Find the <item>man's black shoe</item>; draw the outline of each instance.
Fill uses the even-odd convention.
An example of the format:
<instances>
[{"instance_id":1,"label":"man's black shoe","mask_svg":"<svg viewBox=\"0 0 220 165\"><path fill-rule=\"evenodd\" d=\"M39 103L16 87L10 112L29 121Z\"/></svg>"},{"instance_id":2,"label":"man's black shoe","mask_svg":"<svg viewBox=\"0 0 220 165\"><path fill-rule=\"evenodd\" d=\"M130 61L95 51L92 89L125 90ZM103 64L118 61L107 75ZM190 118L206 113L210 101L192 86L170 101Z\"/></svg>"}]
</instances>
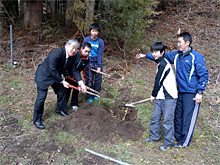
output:
<instances>
[{"instance_id":1,"label":"man's black shoe","mask_svg":"<svg viewBox=\"0 0 220 165\"><path fill-rule=\"evenodd\" d=\"M39 129L44 129L46 127L40 122L35 122L34 125Z\"/></svg>"},{"instance_id":2,"label":"man's black shoe","mask_svg":"<svg viewBox=\"0 0 220 165\"><path fill-rule=\"evenodd\" d=\"M63 111L56 111L55 114L65 117L66 117L70 116Z\"/></svg>"}]
</instances>

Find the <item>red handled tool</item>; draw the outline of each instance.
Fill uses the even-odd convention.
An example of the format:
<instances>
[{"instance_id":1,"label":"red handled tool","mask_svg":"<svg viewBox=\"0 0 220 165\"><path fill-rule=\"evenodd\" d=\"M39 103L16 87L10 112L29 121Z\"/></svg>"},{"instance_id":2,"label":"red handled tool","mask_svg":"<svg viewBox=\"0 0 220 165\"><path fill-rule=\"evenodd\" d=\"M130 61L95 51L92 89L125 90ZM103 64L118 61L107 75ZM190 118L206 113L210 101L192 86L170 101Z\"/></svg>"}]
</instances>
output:
<instances>
[{"instance_id":1,"label":"red handled tool","mask_svg":"<svg viewBox=\"0 0 220 165\"><path fill-rule=\"evenodd\" d=\"M99 94L99 92L94 90L91 88L87 86L86 86L88 90L92 90L91 91L96 93ZM73 81L75 82L77 81L72 78L67 76L66 75L65 79L68 79Z\"/></svg>"}]
</instances>

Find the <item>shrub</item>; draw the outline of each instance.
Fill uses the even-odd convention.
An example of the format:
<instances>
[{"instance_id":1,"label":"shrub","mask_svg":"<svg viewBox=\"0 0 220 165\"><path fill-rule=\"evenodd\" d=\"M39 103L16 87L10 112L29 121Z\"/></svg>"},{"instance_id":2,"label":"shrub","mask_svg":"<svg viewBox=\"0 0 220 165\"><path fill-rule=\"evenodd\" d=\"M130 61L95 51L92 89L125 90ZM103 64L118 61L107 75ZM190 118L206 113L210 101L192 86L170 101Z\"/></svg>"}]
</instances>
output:
<instances>
[{"instance_id":1,"label":"shrub","mask_svg":"<svg viewBox=\"0 0 220 165\"><path fill-rule=\"evenodd\" d=\"M102 35L106 43L119 47L120 50L123 51L125 60L131 60L132 54L136 52L138 48L141 48L142 43L144 39L145 28L153 21L147 17L153 14L156 14L153 9L158 3L154 0L104 0L100 2L98 11L99 17L99 22L101 26Z\"/></svg>"}]
</instances>

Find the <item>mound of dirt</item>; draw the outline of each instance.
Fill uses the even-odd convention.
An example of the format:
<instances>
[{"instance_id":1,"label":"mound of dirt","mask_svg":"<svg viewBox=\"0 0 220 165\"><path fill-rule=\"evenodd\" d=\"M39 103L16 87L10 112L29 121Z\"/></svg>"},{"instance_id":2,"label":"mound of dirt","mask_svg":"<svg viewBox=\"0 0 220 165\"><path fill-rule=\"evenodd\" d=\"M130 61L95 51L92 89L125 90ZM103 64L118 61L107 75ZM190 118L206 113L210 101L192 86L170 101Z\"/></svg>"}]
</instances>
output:
<instances>
[{"instance_id":1,"label":"mound of dirt","mask_svg":"<svg viewBox=\"0 0 220 165\"><path fill-rule=\"evenodd\" d=\"M123 140L130 140L135 141L141 138L143 133L145 129L141 124L139 120L136 119L132 121L121 121L120 119L113 117L109 111L101 107L92 104L88 104L84 106L79 108L77 112L75 112L71 113L67 120L63 120L55 123L51 123L47 129L51 132L58 131L62 131L71 132L73 129L75 134L82 134L85 139L92 141L105 141L113 139L116 135L117 135L121 136Z\"/></svg>"},{"instance_id":2,"label":"mound of dirt","mask_svg":"<svg viewBox=\"0 0 220 165\"><path fill-rule=\"evenodd\" d=\"M114 105L114 110L106 109L96 105L90 103L83 106L80 106L77 112L72 112L68 118L64 120L49 124L48 130L51 132L58 131L62 131L71 132L73 129L75 134L82 134L85 139L92 141L106 141L112 139L118 135L124 140L130 140L135 141L140 139L145 129L141 124L140 120L137 117L137 113L135 108L119 107L124 104L128 101L131 88L127 87L120 90L121 92L119 99L117 99ZM109 95L105 90L104 95ZM123 113L126 109L128 113ZM126 118L122 121L123 116Z\"/></svg>"}]
</instances>

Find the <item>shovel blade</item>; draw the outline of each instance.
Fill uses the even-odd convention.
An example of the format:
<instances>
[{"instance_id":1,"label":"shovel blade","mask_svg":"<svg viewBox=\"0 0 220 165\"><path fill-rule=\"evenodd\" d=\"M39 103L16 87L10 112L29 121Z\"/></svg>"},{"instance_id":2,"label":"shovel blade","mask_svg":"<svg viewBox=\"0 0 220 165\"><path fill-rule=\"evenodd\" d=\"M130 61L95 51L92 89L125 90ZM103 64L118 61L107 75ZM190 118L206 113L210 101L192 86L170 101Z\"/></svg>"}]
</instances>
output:
<instances>
[{"instance_id":1,"label":"shovel blade","mask_svg":"<svg viewBox=\"0 0 220 165\"><path fill-rule=\"evenodd\" d=\"M132 104L125 104L126 107L136 107Z\"/></svg>"}]
</instances>

